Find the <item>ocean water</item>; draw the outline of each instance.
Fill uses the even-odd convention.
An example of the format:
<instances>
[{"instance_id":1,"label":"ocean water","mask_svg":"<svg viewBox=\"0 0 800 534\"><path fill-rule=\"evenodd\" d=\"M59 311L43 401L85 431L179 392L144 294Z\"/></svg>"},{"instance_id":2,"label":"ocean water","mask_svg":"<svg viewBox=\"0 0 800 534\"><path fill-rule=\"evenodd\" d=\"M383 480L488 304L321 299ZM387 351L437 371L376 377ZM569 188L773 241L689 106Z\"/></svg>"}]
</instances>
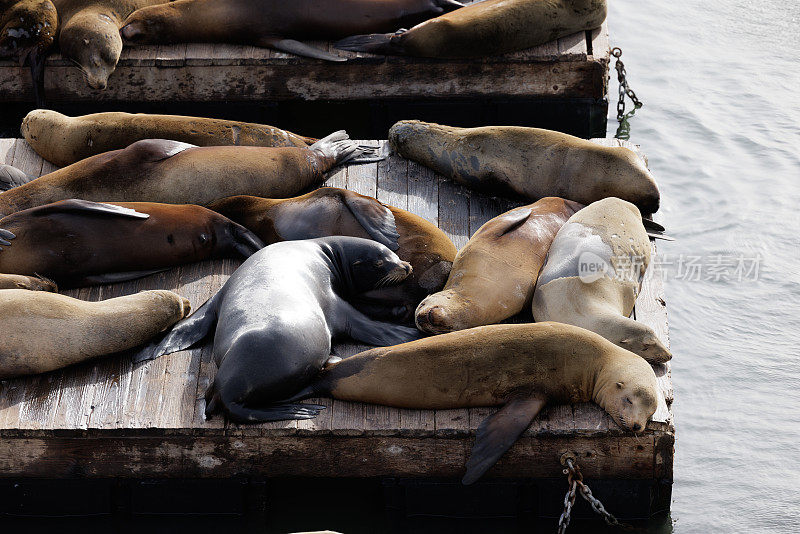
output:
<instances>
[{"instance_id":1,"label":"ocean water","mask_svg":"<svg viewBox=\"0 0 800 534\"><path fill-rule=\"evenodd\" d=\"M645 105L631 120L631 140L641 145L659 182L664 200L660 218L677 241L661 245L671 336L677 436L671 524L654 530L679 533L732 532L800 532L800 363L800 47L797 41L800 25L800 1L688 0L677 2L646 2L639 0L611 0L610 11L611 45L621 47L631 86ZM609 137L616 128L615 96L609 117ZM612 76L611 91L616 95L616 78Z\"/></svg>"}]
</instances>

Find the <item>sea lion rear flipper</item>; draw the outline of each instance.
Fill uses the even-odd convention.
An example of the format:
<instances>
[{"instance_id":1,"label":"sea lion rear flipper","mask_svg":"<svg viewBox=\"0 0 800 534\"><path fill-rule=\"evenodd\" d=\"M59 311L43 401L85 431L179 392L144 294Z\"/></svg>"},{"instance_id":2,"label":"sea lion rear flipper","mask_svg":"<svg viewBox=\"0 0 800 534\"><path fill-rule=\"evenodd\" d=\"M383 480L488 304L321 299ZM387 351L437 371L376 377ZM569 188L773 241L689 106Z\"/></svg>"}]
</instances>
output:
<instances>
[{"instance_id":1,"label":"sea lion rear flipper","mask_svg":"<svg viewBox=\"0 0 800 534\"><path fill-rule=\"evenodd\" d=\"M476 440L466 467L466 472L462 480L462 484L469 485L476 481L499 460L502 455L514 444L517 439L527 428L546 403L545 399L537 396L522 398L517 398L510 401L497 412L482 422L477 431Z\"/></svg>"},{"instance_id":2,"label":"sea lion rear flipper","mask_svg":"<svg viewBox=\"0 0 800 534\"><path fill-rule=\"evenodd\" d=\"M270 47L285 52L301 56L330 61L337 62L345 62L347 59L330 53L326 51L307 45L299 41L291 39L286 39L278 37L266 37L259 40L259 46Z\"/></svg>"},{"instance_id":3,"label":"sea lion rear flipper","mask_svg":"<svg viewBox=\"0 0 800 534\"><path fill-rule=\"evenodd\" d=\"M56 212L83 212L104 215L116 216L139 219L147 219L151 216L146 213L138 212L133 209L106 203L102 203L78 199L68 199L43 206L35 210L37 216L46 215Z\"/></svg>"},{"instance_id":4,"label":"sea lion rear flipper","mask_svg":"<svg viewBox=\"0 0 800 534\"><path fill-rule=\"evenodd\" d=\"M5 164L0 164L0 191L6 191L25 184L35 179L36 177L27 174L15 167Z\"/></svg>"},{"instance_id":5,"label":"sea lion rear flipper","mask_svg":"<svg viewBox=\"0 0 800 534\"><path fill-rule=\"evenodd\" d=\"M186 349L197 343L207 336L212 330L217 321L218 304L221 299L221 290L207 301L190 316L180 321L157 342L152 342L140 349L133 357L133 361L136 363L154 359L164 355Z\"/></svg>"},{"instance_id":6,"label":"sea lion rear flipper","mask_svg":"<svg viewBox=\"0 0 800 534\"><path fill-rule=\"evenodd\" d=\"M399 234L397 230L393 213L386 206L374 199L363 197L348 191L344 195L344 200L347 207L359 223L374 240L395 251L399 248L398 240Z\"/></svg>"},{"instance_id":7,"label":"sea lion rear flipper","mask_svg":"<svg viewBox=\"0 0 800 534\"><path fill-rule=\"evenodd\" d=\"M233 402L226 404L223 403L224 409L230 420L236 423L258 423L285 420L297 420L310 419L316 417L320 411L327 407L323 405L295 403L280 404L258 409L248 408L237 402Z\"/></svg>"},{"instance_id":8,"label":"sea lion rear flipper","mask_svg":"<svg viewBox=\"0 0 800 534\"><path fill-rule=\"evenodd\" d=\"M168 268L161 268L161 269L108 273L87 276L75 281L80 285L91 285L115 283L137 279L168 270Z\"/></svg>"},{"instance_id":9,"label":"sea lion rear flipper","mask_svg":"<svg viewBox=\"0 0 800 534\"><path fill-rule=\"evenodd\" d=\"M403 49L396 38L408 30L402 29L394 33L380 34L370 34L351 36L334 43L335 48L343 50L389 55L404 55Z\"/></svg>"}]
</instances>

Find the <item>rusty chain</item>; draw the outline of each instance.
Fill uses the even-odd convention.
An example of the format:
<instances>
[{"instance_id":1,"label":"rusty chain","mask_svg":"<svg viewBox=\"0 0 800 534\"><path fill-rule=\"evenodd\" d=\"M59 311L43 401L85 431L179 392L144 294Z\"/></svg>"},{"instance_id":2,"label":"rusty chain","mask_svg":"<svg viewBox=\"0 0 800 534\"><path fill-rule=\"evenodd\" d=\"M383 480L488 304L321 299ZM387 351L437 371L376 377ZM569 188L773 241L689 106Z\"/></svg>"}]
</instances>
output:
<instances>
[{"instance_id":1,"label":"rusty chain","mask_svg":"<svg viewBox=\"0 0 800 534\"><path fill-rule=\"evenodd\" d=\"M617 119L620 124L614 137L626 140L630 138L630 127L629 120L643 104L628 84L625 66L621 59L622 51L620 47L614 47L611 51L611 55L616 58L615 68L619 84L619 96L617 104ZM626 96L631 100L634 106L632 110L626 113Z\"/></svg>"},{"instance_id":2,"label":"rusty chain","mask_svg":"<svg viewBox=\"0 0 800 534\"><path fill-rule=\"evenodd\" d=\"M626 529L631 528L628 525L621 523L610 513L606 510L604 506L597 498L593 496L591 489L583 482L583 478L579 467L571 455L566 454L561 457L561 464L565 466L563 472L568 478L569 488L565 496L564 503L564 509L559 519L558 526L558 534L564 534L570 522L572 509L575 503L578 492L583 499L587 501L595 512L602 516L605 521L608 525Z\"/></svg>"}]
</instances>

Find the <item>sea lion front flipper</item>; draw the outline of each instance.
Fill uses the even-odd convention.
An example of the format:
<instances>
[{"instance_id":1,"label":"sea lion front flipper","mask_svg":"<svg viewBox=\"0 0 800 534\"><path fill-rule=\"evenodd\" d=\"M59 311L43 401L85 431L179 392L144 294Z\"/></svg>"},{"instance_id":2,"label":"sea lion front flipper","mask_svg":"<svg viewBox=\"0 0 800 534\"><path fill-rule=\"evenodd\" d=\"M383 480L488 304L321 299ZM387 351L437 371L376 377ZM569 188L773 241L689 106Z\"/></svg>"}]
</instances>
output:
<instances>
[{"instance_id":1,"label":"sea lion front flipper","mask_svg":"<svg viewBox=\"0 0 800 534\"><path fill-rule=\"evenodd\" d=\"M355 340L365 343L378 346L390 346L420 339L424 334L419 329L374 320L363 314L346 301L340 299L336 313L336 318L342 322L338 331L345 333Z\"/></svg>"},{"instance_id":2,"label":"sea lion front flipper","mask_svg":"<svg viewBox=\"0 0 800 534\"><path fill-rule=\"evenodd\" d=\"M0 191L6 191L25 184L37 178L28 174L13 166L5 164L0 164Z\"/></svg>"},{"instance_id":3,"label":"sea lion front flipper","mask_svg":"<svg viewBox=\"0 0 800 534\"><path fill-rule=\"evenodd\" d=\"M232 230L234 244L233 245L234 250L241 255L244 259L248 258L266 246L261 239L248 229L238 224L233 223Z\"/></svg>"},{"instance_id":4,"label":"sea lion front flipper","mask_svg":"<svg viewBox=\"0 0 800 534\"><path fill-rule=\"evenodd\" d=\"M660 239L668 241L675 241L674 238L664 233L666 230L662 225L652 220L642 216L642 222L648 236L655 239Z\"/></svg>"},{"instance_id":5,"label":"sea lion front flipper","mask_svg":"<svg viewBox=\"0 0 800 534\"><path fill-rule=\"evenodd\" d=\"M320 49L307 45L299 41L277 37L265 37L260 39L258 45L266 47L270 47L285 52L301 56L336 62L345 62L347 59L330 53Z\"/></svg>"},{"instance_id":6,"label":"sea lion front flipper","mask_svg":"<svg viewBox=\"0 0 800 534\"><path fill-rule=\"evenodd\" d=\"M511 232L526 222L532 213L532 208L524 208L520 209L514 210L498 218L497 224L493 225L493 229L496 233L496 238Z\"/></svg>"},{"instance_id":7,"label":"sea lion front flipper","mask_svg":"<svg viewBox=\"0 0 800 534\"><path fill-rule=\"evenodd\" d=\"M348 191L343 195L345 204L359 223L374 240L386 246L394 252L399 248L399 238L393 213L386 206L374 199L363 197Z\"/></svg>"},{"instance_id":8,"label":"sea lion front flipper","mask_svg":"<svg viewBox=\"0 0 800 534\"><path fill-rule=\"evenodd\" d=\"M394 33L380 34L371 34L359 35L348 37L334 43L335 48L343 50L389 55L405 55L402 47L396 38L408 30L402 29Z\"/></svg>"},{"instance_id":9,"label":"sea lion front flipper","mask_svg":"<svg viewBox=\"0 0 800 534\"><path fill-rule=\"evenodd\" d=\"M106 203L102 203L78 199L68 199L43 206L39 208L35 212L37 216L48 215L55 212L83 212L102 215L118 216L123 217L139 219L147 219L151 216L146 213L138 212L133 209Z\"/></svg>"},{"instance_id":10,"label":"sea lion front flipper","mask_svg":"<svg viewBox=\"0 0 800 534\"><path fill-rule=\"evenodd\" d=\"M545 405L546 399L536 396L521 398L516 398L510 401L498 411L483 421L477 430L476 441L466 465L466 472L462 480L463 485L469 485L476 481L501 458L504 453L511 447Z\"/></svg>"},{"instance_id":11,"label":"sea lion front flipper","mask_svg":"<svg viewBox=\"0 0 800 534\"><path fill-rule=\"evenodd\" d=\"M157 342L152 342L140 349L133 357L133 361L137 363L157 358L161 356L189 348L203 339L211 332L217 321L219 300L221 300L221 290L198 308L193 314L177 323Z\"/></svg>"},{"instance_id":12,"label":"sea lion front flipper","mask_svg":"<svg viewBox=\"0 0 800 534\"><path fill-rule=\"evenodd\" d=\"M84 285L91 285L115 283L137 279L168 270L168 268L162 268L160 269L107 273L95 275L89 275L77 280L79 286Z\"/></svg>"}]
</instances>

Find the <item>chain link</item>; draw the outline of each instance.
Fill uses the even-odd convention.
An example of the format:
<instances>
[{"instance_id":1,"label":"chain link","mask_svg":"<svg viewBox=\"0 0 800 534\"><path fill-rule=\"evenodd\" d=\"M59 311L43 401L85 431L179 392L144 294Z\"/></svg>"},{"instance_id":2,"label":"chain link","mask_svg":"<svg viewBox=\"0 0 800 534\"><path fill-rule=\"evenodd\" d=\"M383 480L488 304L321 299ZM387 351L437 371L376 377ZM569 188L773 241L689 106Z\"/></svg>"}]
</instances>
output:
<instances>
[{"instance_id":1,"label":"chain link","mask_svg":"<svg viewBox=\"0 0 800 534\"><path fill-rule=\"evenodd\" d=\"M575 503L578 492L590 505L597 514L601 515L608 525L630 530L630 526L619 522L612 514L607 511L602 503L593 495L591 490L583 481L582 475L577 464L571 456L563 455L561 462L566 468L562 471L568 478L569 489L564 498L564 509L559 519L558 526L558 534L564 534L570 522L572 509Z\"/></svg>"},{"instance_id":2,"label":"chain link","mask_svg":"<svg viewBox=\"0 0 800 534\"><path fill-rule=\"evenodd\" d=\"M616 47L611 50L611 55L616 58L615 68L619 84L619 96L617 104L617 118L619 125L615 137L622 139L630 139L630 128L629 119L635 114L636 110L640 109L643 105L629 85L627 79L627 74L624 64L621 59L622 51L620 47ZM626 95L632 102L634 107L630 112L626 113Z\"/></svg>"}]
</instances>

